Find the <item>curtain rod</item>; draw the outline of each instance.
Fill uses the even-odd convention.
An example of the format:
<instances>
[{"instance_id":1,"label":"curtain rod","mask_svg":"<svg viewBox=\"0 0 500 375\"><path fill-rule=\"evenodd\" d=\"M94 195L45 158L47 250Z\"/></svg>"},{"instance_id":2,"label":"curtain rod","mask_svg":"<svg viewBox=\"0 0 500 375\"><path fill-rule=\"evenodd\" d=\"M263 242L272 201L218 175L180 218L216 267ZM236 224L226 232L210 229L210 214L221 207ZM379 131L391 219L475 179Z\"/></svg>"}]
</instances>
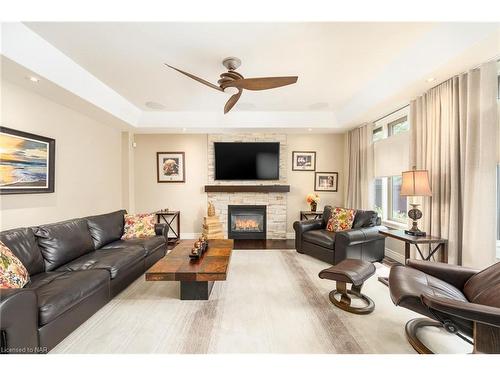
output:
<instances>
[{"instance_id":1,"label":"curtain rod","mask_svg":"<svg viewBox=\"0 0 500 375\"><path fill-rule=\"evenodd\" d=\"M409 106L409 104L405 104L405 105L385 115L373 121L373 123L375 123L395 113Z\"/></svg>"}]
</instances>

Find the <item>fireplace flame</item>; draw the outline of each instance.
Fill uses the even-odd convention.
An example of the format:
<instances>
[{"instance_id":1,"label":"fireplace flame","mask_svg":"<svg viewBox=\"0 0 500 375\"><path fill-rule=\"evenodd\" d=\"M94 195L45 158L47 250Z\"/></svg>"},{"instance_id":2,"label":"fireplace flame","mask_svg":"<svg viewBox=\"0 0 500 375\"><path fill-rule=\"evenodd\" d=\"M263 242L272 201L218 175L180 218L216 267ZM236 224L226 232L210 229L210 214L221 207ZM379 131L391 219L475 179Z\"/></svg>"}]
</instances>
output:
<instances>
[{"instance_id":1,"label":"fireplace flame","mask_svg":"<svg viewBox=\"0 0 500 375\"><path fill-rule=\"evenodd\" d=\"M235 229L238 230L259 230L259 225L257 221L258 220L248 219L236 219L234 223L235 225Z\"/></svg>"}]
</instances>

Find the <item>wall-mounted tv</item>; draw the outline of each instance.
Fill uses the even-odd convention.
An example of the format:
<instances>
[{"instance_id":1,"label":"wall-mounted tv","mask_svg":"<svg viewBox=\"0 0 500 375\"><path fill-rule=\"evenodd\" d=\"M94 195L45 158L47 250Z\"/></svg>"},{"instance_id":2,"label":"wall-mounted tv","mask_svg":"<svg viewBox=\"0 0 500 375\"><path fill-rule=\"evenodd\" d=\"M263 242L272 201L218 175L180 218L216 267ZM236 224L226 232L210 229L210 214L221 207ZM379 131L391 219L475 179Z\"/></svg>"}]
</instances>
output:
<instances>
[{"instance_id":1,"label":"wall-mounted tv","mask_svg":"<svg viewBox=\"0 0 500 375\"><path fill-rule=\"evenodd\" d=\"M279 180L279 142L214 142L215 158L215 180Z\"/></svg>"}]
</instances>

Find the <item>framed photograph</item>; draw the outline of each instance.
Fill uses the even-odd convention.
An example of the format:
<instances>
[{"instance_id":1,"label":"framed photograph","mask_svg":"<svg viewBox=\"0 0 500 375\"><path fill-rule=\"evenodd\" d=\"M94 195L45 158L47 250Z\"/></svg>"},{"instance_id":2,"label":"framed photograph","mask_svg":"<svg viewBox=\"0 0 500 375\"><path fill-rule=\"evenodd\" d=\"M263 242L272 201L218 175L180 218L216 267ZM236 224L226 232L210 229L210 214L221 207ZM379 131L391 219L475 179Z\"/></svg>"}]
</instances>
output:
<instances>
[{"instance_id":1,"label":"framed photograph","mask_svg":"<svg viewBox=\"0 0 500 375\"><path fill-rule=\"evenodd\" d=\"M338 188L338 172L315 172L315 184L314 191L324 191L337 192Z\"/></svg>"},{"instance_id":2,"label":"framed photograph","mask_svg":"<svg viewBox=\"0 0 500 375\"><path fill-rule=\"evenodd\" d=\"M157 183L172 183L185 182L185 152L157 152Z\"/></svg>"},{"instance_id":3,"label":"framed photograph","mask_svg":"<svg viewBox=\"0 0 500 375\"><path fill-rule=\"evenodd\" d=\"M292 171L315 171L316 167L316 151L292 151Z\"/></svg>"},{"instance_id":4,"label":"framed photograph","mask_svg":"<svg viewBox=\"0 0 500 375\"><path fill-rule=\"evenodd\" d=\"M0 126L0 195L13 194L54 193L55 162L55 140L53 139Z\"/></svg>"}]
</instances>

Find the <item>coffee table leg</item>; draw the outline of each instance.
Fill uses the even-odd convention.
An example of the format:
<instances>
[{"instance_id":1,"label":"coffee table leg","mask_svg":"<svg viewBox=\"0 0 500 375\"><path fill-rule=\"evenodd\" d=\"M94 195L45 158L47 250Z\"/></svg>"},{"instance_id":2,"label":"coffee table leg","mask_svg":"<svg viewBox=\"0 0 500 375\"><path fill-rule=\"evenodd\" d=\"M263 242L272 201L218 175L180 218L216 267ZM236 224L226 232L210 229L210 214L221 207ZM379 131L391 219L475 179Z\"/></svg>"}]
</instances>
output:
<instances>
[{"instance_id":1,"label":"coffee table leg","mask_svg":"<svg viewBox=\"0 0 500 375\"><path fill-rule=\"evenodd\" d=\"M180 281L180 300L208 300L213 287L214 281Z\"/></svg>"}]
</instances>

